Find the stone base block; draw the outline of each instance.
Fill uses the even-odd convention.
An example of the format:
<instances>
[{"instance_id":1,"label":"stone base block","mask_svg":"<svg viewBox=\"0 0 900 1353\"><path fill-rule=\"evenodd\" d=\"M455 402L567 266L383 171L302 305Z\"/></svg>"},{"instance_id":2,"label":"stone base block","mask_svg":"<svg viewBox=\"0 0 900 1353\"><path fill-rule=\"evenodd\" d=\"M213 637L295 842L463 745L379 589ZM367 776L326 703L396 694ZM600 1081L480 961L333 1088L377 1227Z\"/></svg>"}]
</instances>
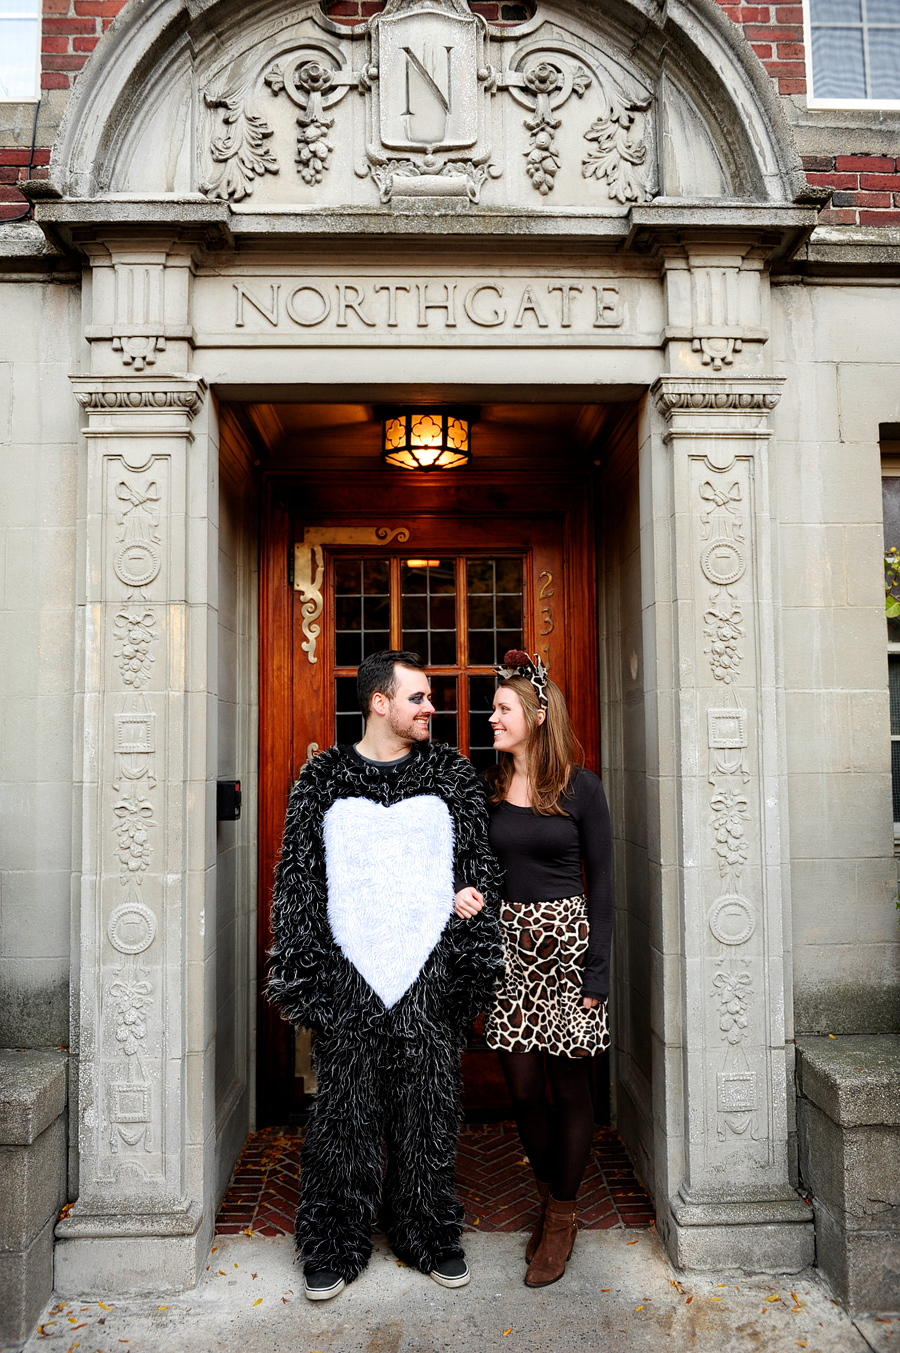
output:
<instances>
[{"instance_id":1,"label":"stone base block","mask_svg":"<svg viewBox=\"0 0 900 1353\"><path fill-rule=\"evenodd\" d=\"M818 1265L838 1297L852 1311L885 1314L900 1314L900 1231L862 1231L848 1232L833 1218L825 1207L815 1204L815 1215Z\"/></svg>"},{"instance_id":2,"label":"stone base block","mask_svg":"<svg viewBox=\"0 0 900 1353\"><path fill-rule=\"evenodd\" d=\"M180 1236L85 1237L57 1239L54 1258L54 1288L61 1296L150 1295L188 1291L195 1287L205 1267L212 1228L202 1225L194 1234Z\"/></svg>"},{"instance_id":3,"label":"stone base block","mask_svg":"<svg viewBox=\"0 0 900 1353\"><path fill-rule=\"evenodd\" d=\"M23 1343L28 1337L53 1287L53 1233L55 1216L42 1227L27 1249L17 1252L0 1253L0 1345L13 1345Z\"/></svg>"},{"instance_id":4,"label":"stone base block","mask_svg":"<svg viewBox=\"0 0 900 1353\"><path fill-rule=\"evenodd\" d=\"M812 1265L815 1260L815 1240L812 1216L806 1224L781 1222L734 1225L682 1226L672 1219L668 1228L667 1246L671 1260L679 1268L687 1270L760 1272L765 1273L794 1273Z\"/></svg>"}]
</instances>

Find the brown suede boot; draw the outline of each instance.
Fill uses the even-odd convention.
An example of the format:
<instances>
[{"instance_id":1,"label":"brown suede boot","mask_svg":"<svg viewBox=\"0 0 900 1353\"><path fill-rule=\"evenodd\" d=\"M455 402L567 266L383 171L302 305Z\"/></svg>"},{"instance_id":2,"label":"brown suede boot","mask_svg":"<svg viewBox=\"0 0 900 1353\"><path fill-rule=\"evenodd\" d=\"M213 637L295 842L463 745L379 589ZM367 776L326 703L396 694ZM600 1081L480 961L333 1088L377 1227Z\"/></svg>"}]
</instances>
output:
<instances>
[{"instance_id":1,"label":"brown suede boot","mask_svg":"<svg viewBox=\"0 0 900 1353\"><path fill-rule=\"evenodd\" d=\"M545 1216L547 1209L550 1192L550 1184L536 1180L539 1198L539 1210L538 1217L526 1247L525 1254L526 1262L530 1264L538 1248L543 1232Z\"/></svg>"},{"instance_id":2,"label":"brown suede boot","mask_svg":"<svg viewBox=\"0 0 900 1353\"><path fill-rule=\"evenodd\" d=\"M575 1200L559 1201L550 1196L548 1203L541 1241L525 1276L525 1284L530 1287L541 1287L552 1284L562 1277L574 1244L578 1229L575 1213Z\"/></svg>"}]
</instances>

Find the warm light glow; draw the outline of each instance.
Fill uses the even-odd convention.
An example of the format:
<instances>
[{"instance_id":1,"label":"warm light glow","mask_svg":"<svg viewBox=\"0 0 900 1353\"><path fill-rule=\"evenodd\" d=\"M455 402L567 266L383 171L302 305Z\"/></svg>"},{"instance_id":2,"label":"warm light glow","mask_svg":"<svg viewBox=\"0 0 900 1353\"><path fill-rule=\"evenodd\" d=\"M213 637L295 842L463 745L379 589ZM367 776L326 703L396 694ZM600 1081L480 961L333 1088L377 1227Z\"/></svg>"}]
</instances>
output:
<instances>
[{"instance_id":1,"label":"warm light glow","mask_svg":"<svg viewBox=\"0 0 900 1353\"><path fill-rule=\"evenodd\" d=\"M440 564L440 560L422 559L408 559L404 561L407 567L417 569L430 567L437 568Z\"/></svg>"},{"instance_id":2,"label":"warm light glow","mask_svg":"<svg viewBox=\"0 0 900 1353\"><path fill-rule=\"evenodd\" d=\"M467 465L471 458L471 426L477 411L469 409L404 409L393 408L380 411L383 422L383 446L382 457L386 464L400 468L425 471L457 468Z\"/></svg>"}]
</instances>

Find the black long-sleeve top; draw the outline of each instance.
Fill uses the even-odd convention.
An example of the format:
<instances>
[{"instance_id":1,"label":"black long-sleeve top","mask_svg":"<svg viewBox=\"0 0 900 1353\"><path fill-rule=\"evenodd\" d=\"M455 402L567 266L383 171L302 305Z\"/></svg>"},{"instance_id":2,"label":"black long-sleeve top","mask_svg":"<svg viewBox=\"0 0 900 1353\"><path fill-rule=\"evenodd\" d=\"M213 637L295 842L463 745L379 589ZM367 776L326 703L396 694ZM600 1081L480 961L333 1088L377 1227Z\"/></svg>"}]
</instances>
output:
<instances>
[{"instance_id":1,"label":"black long-sleeve top","mask_svg":"<svg viewBox=\"0 0 900 1353\"><path fill-rule=\"evenodd\" d=\"M609 991L609 958L613 917L610 816L603 784L593 772L576 765L560 803L567 816L545 816L511 803L490 804L489 841L504 873L502 896L510 902L526 903L578 895L586 891L588 902L589 942L581 994L606 1001Z\"/></svg>"}]
</instances>

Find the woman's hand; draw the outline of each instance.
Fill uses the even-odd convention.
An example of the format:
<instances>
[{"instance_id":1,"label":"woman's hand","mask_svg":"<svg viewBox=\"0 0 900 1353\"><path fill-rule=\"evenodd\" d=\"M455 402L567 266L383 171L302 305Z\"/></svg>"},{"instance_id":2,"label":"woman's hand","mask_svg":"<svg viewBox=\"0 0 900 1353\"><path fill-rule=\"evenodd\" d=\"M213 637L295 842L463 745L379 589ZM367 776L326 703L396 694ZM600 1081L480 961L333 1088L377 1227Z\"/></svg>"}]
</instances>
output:
<instances>
[{"instance_id":1,"label":"woman's hand","mask_svg":"<svg viewBox=\"0 0 900 1353\"><path fill-rule=\"evenodd\" d=\"M597 1007L600 1003L599 999L585 996L582 1001L583 1007L586 1009L591 1009Z\"/></svg>"},{"instance_id":2,"label":"woman's hand","mask_svg":"<svg viewBox=\"0 0 900 1353\"><path fill-rule=\"evenodd\" d=\"M467 887L456 893L454 901L454 909L457 915L467 920L475 916L484 907L484 897L475 887Z\"/></svg>"}]
</instances>

